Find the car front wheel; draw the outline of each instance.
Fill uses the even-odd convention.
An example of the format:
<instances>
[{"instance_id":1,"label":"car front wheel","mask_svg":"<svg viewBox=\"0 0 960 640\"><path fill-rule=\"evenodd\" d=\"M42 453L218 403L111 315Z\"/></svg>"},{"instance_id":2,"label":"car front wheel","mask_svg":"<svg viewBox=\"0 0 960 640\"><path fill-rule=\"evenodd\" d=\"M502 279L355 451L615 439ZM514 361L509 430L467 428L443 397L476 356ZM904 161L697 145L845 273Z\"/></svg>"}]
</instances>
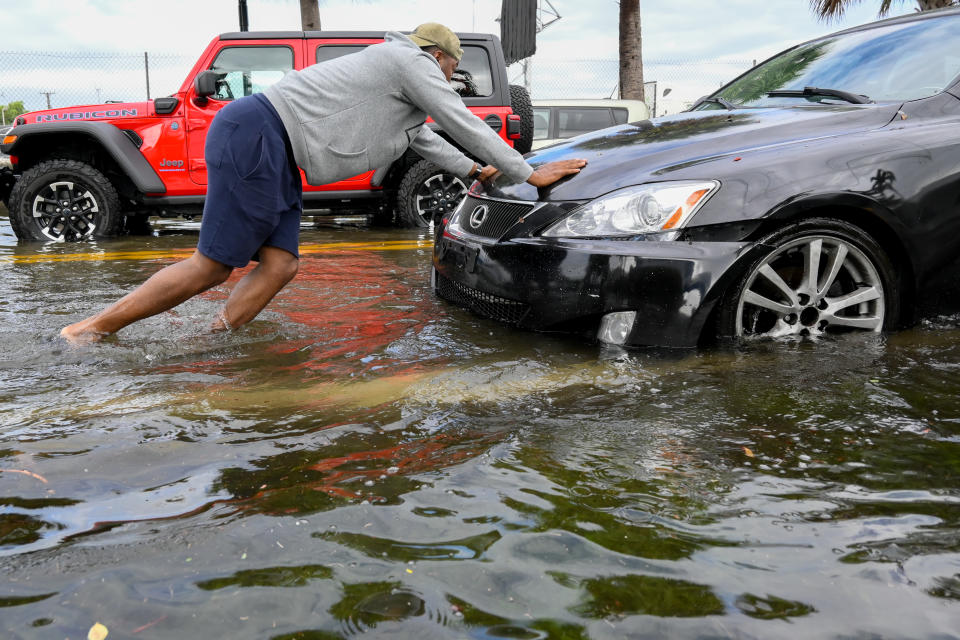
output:
<instances>
[{"instance_id":1,"label":"car front wheel","mask_svg":"<svg viewBox=\"0 0 960 640\"><path fill-rule=\"evenodd\" d=\"M443 216L453 212L467 193L468 186L465 180L446 171L426 160L421 160L410 167L400 183L397 195L398 222L405 227L429 227L431 223L439 221Z\"/></svg>"},{"instance_id":2,"label":"car front wheel","mask_svg":"<svg viewBox=\"0 0 960 640\"><path fill-rule=\"evenodd\" d=\"M723 337L749 338L796 336L813 336L854 331L876 332L895 326L899 311L900 288L898 278L887 255L875 240L857 227L839 220L825 219L810 219L774 233L757 244L774 247L770 252L755 260L721 303L717 332Z\"/></svg>"},{"instance_id":3,"label":"car front wheel","mask_svg":"<svg viewBox=\"0 0 960 640\"><path fill-rule=\"evenodd\" d=\"M19 239L64 242L86 240L95 237L117 236L122 228L123 220L116 189L100 171L85 163L72 160L58 159L43 162L24 172L12 190L9 203L9 216L12 227Z\"/></svg>"}]
</instances>

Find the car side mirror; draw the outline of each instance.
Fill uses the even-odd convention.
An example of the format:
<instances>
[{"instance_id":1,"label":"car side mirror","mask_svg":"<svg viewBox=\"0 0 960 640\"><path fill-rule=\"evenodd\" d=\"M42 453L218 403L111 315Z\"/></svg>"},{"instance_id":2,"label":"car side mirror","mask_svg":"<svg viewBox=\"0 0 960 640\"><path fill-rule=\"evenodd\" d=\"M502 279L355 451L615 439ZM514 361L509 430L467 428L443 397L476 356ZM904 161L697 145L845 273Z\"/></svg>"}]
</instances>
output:
<instances>
[{"instance_id":1,"label":"car side mirror","mask_svg":"<svg viewBox=\"0 0 960 640\"><path fill-rule=\"evenodd\" d=\"M217 90L217 82L223 75L211 70L206 70L201 72L195 77L194 84L196 95L203 98L216 94Z\"/></svg>"}]
</instances>

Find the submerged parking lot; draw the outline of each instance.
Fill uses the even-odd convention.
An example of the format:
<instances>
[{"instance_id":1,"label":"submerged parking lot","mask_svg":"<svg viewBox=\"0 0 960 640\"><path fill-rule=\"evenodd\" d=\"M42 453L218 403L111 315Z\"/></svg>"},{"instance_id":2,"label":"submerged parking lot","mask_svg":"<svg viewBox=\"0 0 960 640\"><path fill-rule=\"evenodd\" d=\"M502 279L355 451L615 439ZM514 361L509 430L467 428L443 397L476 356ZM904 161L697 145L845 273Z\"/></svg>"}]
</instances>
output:
<instances>
[{"instance_id":1,"label":"submerged parking lot","mask_svg":"<svg viewBox=\"0 0 960 640\"><path fill-rule=\"evenodd\" d=\"M254 323L234 334L208 334L205 328L237 278L173 311L139 323L99 345L71 348L56 337L61 326L91 314L194 248L198 224L158 223L155 236L65 245L18 245L5 219L0 220L0 630L4 638L83 638L97 621L118 637L344 638L368 632L427 638L819 637L956 637L960 612L960 317L938 317L895 335L775 342L701 351L628 351L510 329L439 301L429 289L431 241L429 233L340 224L303 228L301 272Z\"/></svg>"}]
</instances>

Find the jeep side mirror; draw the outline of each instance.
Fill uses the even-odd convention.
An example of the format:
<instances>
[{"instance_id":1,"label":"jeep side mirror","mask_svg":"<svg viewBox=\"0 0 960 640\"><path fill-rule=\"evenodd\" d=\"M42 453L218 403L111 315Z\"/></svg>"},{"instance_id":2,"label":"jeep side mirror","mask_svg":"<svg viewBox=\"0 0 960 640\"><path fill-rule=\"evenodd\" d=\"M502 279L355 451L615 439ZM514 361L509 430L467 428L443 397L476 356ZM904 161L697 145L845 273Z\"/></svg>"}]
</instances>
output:
<instances>
[{"instance_id":1,"label":"jeep side mirror","mask_svg":"<svg viewBox=\"0 0 960 640\"><path fill-rule=\"evenodd\" d=\"M201 72L195 77L194 84L196 95L201 98L205 98L216 94L217 90L217 82L222 75L212 70L206 70Z\"/></svg>"}]
</instances>

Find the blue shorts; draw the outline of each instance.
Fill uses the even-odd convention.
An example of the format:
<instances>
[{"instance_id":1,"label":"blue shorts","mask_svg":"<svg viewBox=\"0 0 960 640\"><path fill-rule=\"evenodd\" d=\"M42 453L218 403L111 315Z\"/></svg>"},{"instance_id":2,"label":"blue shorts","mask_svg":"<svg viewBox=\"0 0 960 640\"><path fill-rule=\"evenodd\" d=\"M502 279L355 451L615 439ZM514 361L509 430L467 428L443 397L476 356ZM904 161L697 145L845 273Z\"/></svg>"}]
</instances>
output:
<instances>
[{"instance_id":1,"label":"blue shorts","mask_svg":"<svg viewBox=\"0 0 960 640\"><path fill-rule=\"evenodd\" d=\"M263 246L279 247L298 257L299 228L302 211L302 184L287 133L277 112L267 99L258 93L232 102L217 113L208 131L205 148L208 182L198 245L198 250L204 255L225 265L244 268L250 260L259 260L258 251Z\"/></svg>"}]
</instances>

